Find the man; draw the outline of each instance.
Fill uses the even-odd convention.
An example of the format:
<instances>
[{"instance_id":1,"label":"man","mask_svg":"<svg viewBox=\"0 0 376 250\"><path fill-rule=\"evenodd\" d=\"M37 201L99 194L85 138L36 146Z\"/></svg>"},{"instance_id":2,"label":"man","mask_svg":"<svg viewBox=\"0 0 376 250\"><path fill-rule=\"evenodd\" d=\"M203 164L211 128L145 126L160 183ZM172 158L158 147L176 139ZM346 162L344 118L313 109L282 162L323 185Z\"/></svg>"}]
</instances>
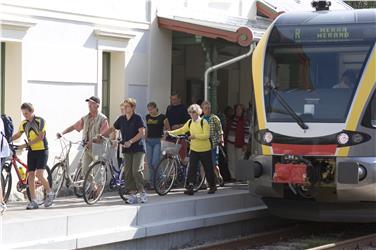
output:
<instances>
[{"instance_id":1,"label":"man","mask_svg":"<svg viewBox=\"0 0 376 250\"><path fill-rule=\"evenodd\" d=\"M82 130L83 131L82 136L83 141L86 142L86 148L91 149L92 147L93 139L95 139L96 135L105 132L109 127L108 119L105 115L99 112L100 100L98 97L93 96L85 100L88 104L89 113L81 118L81 119L74 124L65 129L62 133L58 133L57 136L59 138L63 135L71 132L75 130L79 132ZM93 155L91 150L86 150L83 159L82 172L84 177L88 171L88 167L94 159Z\"/></svg>"},{"instance_id":2,"label":"man","mask_svg":"<svg viewBox=\"0 0 376 250\"><path fill-rule=\"evenodd\" d=\"M170 104L167 108L166 113L167 123L168 127L172 130L177 129L181 127L190 119L189 115L187 111L187 107L183 104L181 103L181 99L178 93L173 93L170 98Z\"/></svg>"},{"instance_id":3,"label":"man","mask_svg":"<svg viewBox=\"0 0 376 250\"><path fill-rule=\"evenodd\" d=\"M183 104L181 103L181 99L178 93L172 93L171 97L170 98L170 104L167 108L166 113L166 120L165 125L168 130L175 130L181 128L190 118L189 113L188 115L187 107ZM187 147L188 147L187 143L183 140L180 142L181 146L179 153L180 157L184 160L186 158L187 154Z\"/></svg>"},{"instance_id":4,"label":"man","mask_svg":"<svg viewBox=\"0 0 376 250\"><path fill-rule=\"evenodd\" d=\"M19 149L28 148L27 160L28 172L27 176L31 199L26 209L38 209L38 203L36 202L35 181L35 177L37 177L38 181L42 184L47 194L44 204L45 207L49 207L52 205L55 195L49 185L48 181L45 177L44 174L48 159L48 144L46 136L46 123L44 119L34 114L34 106L30 103L23 103L21 106L22 115L26 118L21 123L18 132L12 136L12 141L17 140L25 133L27 141L19 146Z\"/></svg>"},{"instance_id":5,"label":"man","mask_svg":"<svg viewBox=\"0 0 376 250\"><path fill-rule=\"evenodd\" d=\"M10 156L10 150L7 139L6 139L5 135L5 131L4 124L2 119L0 119L0 164L0 173L2 173L3 160ZM2 182L1 178L0 177L0 215L1 215L6 211L7 207L4 201L2 186L4 185Z\"/></svg>"},{"instance_id":6,"label":"man","mask_svg":"<svg viewBox=\"0 0 376 250\"><path fill-rule=\"evenodd\" d=\"M340 83L337 84L332 87L333 88L347 89L354 88L354 86L356 79L356 75L355 71L351 70L346 70L342 75Z\"/></svg>"},{"instance_id":7,"label":"man","mask_svg":"<svg viewBox=\"0 0 376 250\"><path fill-rule=\"evenodd\" d=\"M219 117L216 115L211 113L211 103L208 101L203 101L201 105L201 107L203 111L203 119L204 119L208 122L210 129L211 154L214 172L216 176L219 185L222 186L224 185L223 179L220 172L219 165L219 148L220 146L224 147L224 136L223 138L224 133L222 127Z\"/></svg>"}]
</instances>

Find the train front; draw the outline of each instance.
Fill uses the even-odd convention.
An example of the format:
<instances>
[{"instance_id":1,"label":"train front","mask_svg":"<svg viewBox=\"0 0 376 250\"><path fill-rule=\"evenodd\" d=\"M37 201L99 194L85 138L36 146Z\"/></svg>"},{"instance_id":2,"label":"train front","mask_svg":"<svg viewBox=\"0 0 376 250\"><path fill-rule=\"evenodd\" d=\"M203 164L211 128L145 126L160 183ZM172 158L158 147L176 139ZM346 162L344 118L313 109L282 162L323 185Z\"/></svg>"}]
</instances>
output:
<instances>
[{"instance_id":1,"label":"train front","mask_svg":"<svg viewBox=\"0 0 376 250\"><path fill-rule=\"evenodd\" d=\"M346 221L365 222L376 221L376 96L375 92L376 72L376 50L375 46L376 34L375 10L354 10L352 11L323 11L283 14L272 25L258 44L253 54L252 62L255 102L254 154L250 163L252 174L249 184L251 192L261 196L272 213L283 217L317 221Z\"/></svg>"}]
</instances>

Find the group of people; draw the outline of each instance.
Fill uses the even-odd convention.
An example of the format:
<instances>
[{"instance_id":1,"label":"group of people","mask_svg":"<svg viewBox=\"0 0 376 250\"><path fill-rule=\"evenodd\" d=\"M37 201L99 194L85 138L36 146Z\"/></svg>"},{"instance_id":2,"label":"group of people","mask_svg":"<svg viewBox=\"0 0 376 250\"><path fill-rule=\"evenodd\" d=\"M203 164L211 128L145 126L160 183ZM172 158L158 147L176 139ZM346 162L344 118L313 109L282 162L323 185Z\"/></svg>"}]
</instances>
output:
<instances>
[{"instance_id":1,"label":"group of people","mask_svg":"<svg viewBox=\"0 0 376 250\"><path fill-rule=\"evenodd\" d=\"M127 204L144 203L148 200L144 185L144 161L146 156L149 173L149 185L153 188L154 180L158 178L156 170L161 154L161 139L165 134L178 135L189 133L190 147L189 161L191 166L188 171L187 182L185 194L194 195L193 189L197 169L200 161L204 169L209 187L209 195L217 191L216 181L223 182L219 167L219 148L226 144L228 159L228 168L233 179L235 179L235 165L237 160L243 157L249 138L249 124L245 116L245 110L243 105L236 105L234 114L226 118L226 129L222 128L223 121L216 115L211 113L211 104L207 101L202 102L201 106L193 104L187 108L181 101L178 93L173 93L170 98L170 102L165 115L160 113L155 102L150 102L147 106L148 112L145 119L135 112L136 108L136 100L132 98L125 99L120 106L121 114L111 126L107 117L99 111L100 101L98 97L93 96L85 100L88 104L89 113L57 135L58 138L75 130L82 133L82 138L87 148L84 155L82 167L83 176L85 175L91 162L95 159L91 149L95 138L108 137L116 131L120 131L121 139L120 143L125 164L124 176L128 195ZM18 148L28 148L27 162L28 168L28 179L31 195L31 199L26 209L37 209L38 205L35 200L35 189L34 184L35 176L40 180L47 193L44 207L51 207L55 196L43 174L48 158L48 143L46 137L46 124L44 119L35 115L33 105L29 103L21 104L21 110L25 120L21 122L18 132L12 136L12 140L18 140L24 132L28 140L23 144ZM1 140L1 147L0 158L4 159L11 154L6 140ZM0 212L4 211L6 207L0 189ZM185 157L187 150L187 145L183 145L180 152L181 157ZM3 135L4 125L0 120L0 129Z\"/></svg>"}]
</instances>

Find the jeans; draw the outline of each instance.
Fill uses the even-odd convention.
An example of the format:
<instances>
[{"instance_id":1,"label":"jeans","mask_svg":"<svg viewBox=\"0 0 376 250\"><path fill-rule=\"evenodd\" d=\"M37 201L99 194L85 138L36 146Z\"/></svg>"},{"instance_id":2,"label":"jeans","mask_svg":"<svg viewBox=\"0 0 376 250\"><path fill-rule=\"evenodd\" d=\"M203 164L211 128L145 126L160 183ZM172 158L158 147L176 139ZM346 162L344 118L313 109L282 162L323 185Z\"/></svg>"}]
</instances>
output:
<instances>
[{"instance_id":1,"label":"jeans","mask_svg":"<svg viewBox=\"0 0 376 250\"><path fill-rule=\"evenodd\" d=\"M211 151L212 159L213 166L218 166L219 164L219 146L214 146L216 147L213 147Z\"/></svg>"},{"instance_id":2,"label":"jeans","mask_svg":"<svg viewBox=\"0 0 376 250\"><path fill-rule=\"evenodd\" d=\"M155 180L158 176L157 177L156 169L160 160L161 152L161 142L160 138L147 138L146 141L146 150L147 160L149 171L149 183L153 185L154 185Z\"/></svg>"}]
</instances>

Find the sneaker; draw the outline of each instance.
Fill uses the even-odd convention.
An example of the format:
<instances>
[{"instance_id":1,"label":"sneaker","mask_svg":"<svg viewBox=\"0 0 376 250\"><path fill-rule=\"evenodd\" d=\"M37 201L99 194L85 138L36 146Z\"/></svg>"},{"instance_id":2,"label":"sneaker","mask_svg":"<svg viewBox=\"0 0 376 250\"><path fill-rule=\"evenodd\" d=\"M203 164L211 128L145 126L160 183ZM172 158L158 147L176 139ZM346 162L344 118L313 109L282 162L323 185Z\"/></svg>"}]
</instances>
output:
<instances>
[{"instance_id":1,"label":"sneaker","mask_svg":"<svg viewBox=\"0 0 376 250\"><path fill-rule=\"evenodd\" d=\"M214 194L217 190L217 188L215 184L214 186L210 187L209 192L208 190L208 194Z\"/></svg>"},{"instance_id":2,"label":"sneaker","mask_svg":"<svg viewBox=\"0 0 376 250\"><path fill-rule=\"evenodd\" d=\"M137 204L138 202L137 196L135 195L130 195L126 201L127 204Z\"/></svg>"},{"instance_id":3,"label":"sneaker","mask_svg":"<svg viewBox=\"0 0 376 250\"><path fill-rule=\"evenodd\" d=\"M194 189L192 184L190 184L190 186L189 184L184 192L184 194L189 195L194 195Z\"/></svg>"},{"instance_id":4,"label":"sneaker","mask_svg":"<svg viewBox=\"0 0 376 250\"><path fill-rule=\"evenodd\" d=\"M32 201L27 205L26 209L29 210L38 209L38 205L34 200Z\"/></svg>"},{"instance_id":5,"label":"sneaker","mask_svg":"<svg viewBox=\"0 0 376 250\"><path fill-rule=\"evenodd\" d=\"M7 207L5 203L0 203L0 214L3 215L3 214L7 209Z\"/></svg>"},{"instance_id":6,"label":"sneaker","mask_svg":"<svg viewBox=\"0 0 376 250\"><path fill-rule=\"evenodd\" d=\"M46 198L44 202L44 207L46 207L46 208L51 206L55 197L55 196L54 192L49 192L51 193L48 193Z\"/></svg>"},{"instance_id":7,"label":"sneaker","mask_svg":"<svg viewBox=\"0 0 376 250\"><path fill-rule=\"evenodd\" d=\"M140 195L140 202L142 203L146 203L148 201L147 194L146 192L141 192Z\"/></svg>"}]
</instances>

